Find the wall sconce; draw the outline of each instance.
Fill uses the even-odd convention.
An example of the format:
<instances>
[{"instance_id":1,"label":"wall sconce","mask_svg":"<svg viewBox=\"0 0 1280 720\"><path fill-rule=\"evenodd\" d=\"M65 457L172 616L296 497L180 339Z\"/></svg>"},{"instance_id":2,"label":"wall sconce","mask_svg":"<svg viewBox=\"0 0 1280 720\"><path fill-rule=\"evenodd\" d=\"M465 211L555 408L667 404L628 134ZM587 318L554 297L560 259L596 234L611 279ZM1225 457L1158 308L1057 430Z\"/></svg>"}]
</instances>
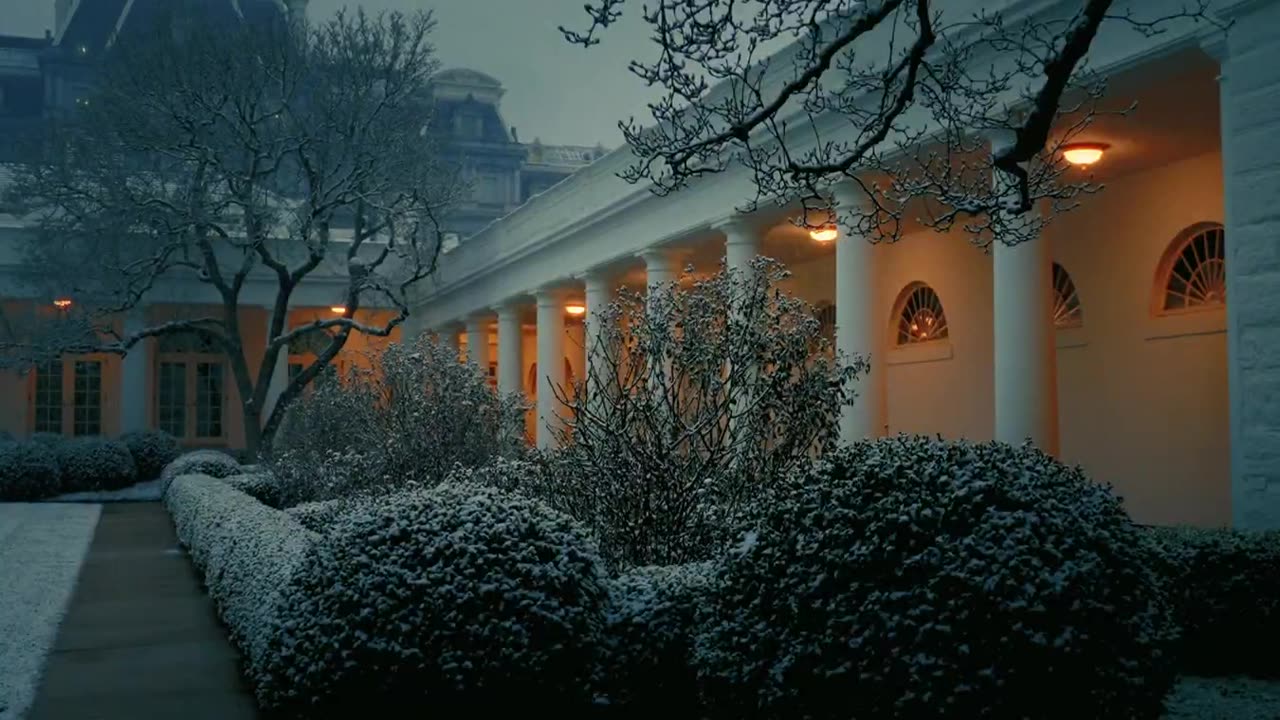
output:
<instances>
[{"instance_id":1,"label":"wall sconce","mask_svg":"<svg viewBox=\"0 0 1280 720\"><path fill-rule=\"evenodd\" d=\"M53 305L60 310L64 310L68 308L72 305L72 300L68 298L58 298L53 301Z\"/></svg>"}]
</instances>

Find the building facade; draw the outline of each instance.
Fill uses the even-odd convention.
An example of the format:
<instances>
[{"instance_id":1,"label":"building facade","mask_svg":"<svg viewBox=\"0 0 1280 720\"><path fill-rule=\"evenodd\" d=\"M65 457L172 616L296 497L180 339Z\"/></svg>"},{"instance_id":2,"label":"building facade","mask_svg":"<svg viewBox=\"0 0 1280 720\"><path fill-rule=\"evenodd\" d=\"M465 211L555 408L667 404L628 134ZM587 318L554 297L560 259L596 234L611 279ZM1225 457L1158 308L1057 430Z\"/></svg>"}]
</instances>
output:
<instances>
[{"instance_id":1,"label":"building facade","mask_svg":"<svg viewBox=\"0 0 1280 720\"><path fill-rule=\"evenodd\" d=\"M102 355L73 356L21 371L0 371L0 430L20 437L43 431L71 435L112 435L145 428L165 429L191 447L243 447L244 441L239 395L227 358L193 337L166 336L146 340L126 356ZM431 85L436 108L433 124L445 151L473 190L444 220L452 239L445 251L591 161L604 149L520 144L500 113L501 83L485 74L462 69L440 72ZM156 28L155 18L175 0L48 0L55 3L55 27L42 38L0 37L0 188L6 183L5 163L17 158L17 145L8 141L28 133L59 113L71 111L92 92L96 67L109 48ZM19 246L33 228L0 206L0 336L18 334L25 323L57 321L57 298L36 296L22 277ZM116 321L123 332L166 320L205 316L218 309L219 298L206 285L174 281L148 292L145 304ZM307 0L179 0L193 5L211 22L277 23L304 17ZM276 288L274 277L253 274L242 293L240 323L248 340L244 355L255 373L263 356ZM289 329L331 314L347 285L347 277L320 269L310 275L291 297ZM304 336L272 368L272 395L278 395L291 375L314 359L317 349ZM339 371L364 362L382 344L400 339L399 328L385 341L355 333L337 360ZM390 313L376 306L358 311L355 319L379 325Z\"/></svg>"},{"instance_id":2,"label":"building facade","mask_svg":"<svg viewBox=\"0 0 1280 720\"><path fill-rule=\"evenodd\" d=\"M568 306L600 307L618 285L640 288L670 280L687 263L698 273L743 266L759 253L781 260L793 271L789 289L834 316L837 349L868 354L873 364L841 426L845 440L904 432L1019 443L1026 439L1116 488L1137 522L1280 528L1280 168L1280 1L1216 0L1211 8L1231 29L1188 23L1151 37L1119 26L1097 37L1089 64L1107 76L1110 95L1138 103L1131 116L1100 118L1083 138L1110 145L1103 159L1088 170L1106 189L1052 222L1034 242L982 251L961 236L922 231L887 246L844 235L817 243L782 210L743 216L734 211L754 195L751 178L739 169L708 176L665 198L616 177L633 160L625 149L610 154L477 233L444 260L439 280L417 300L413 329L454 336L470 358L494 365L499 388L535 397L534 431L541 446L555 442L547 427L558 411L550 387L581 371L591 326L568 314ZM1064 0L1007 0L996 5L1043 17L1070 17L1079 7ZM1175 2L1142 0L1141 11L1158 14Z\"/></svg>"}]
</instances>

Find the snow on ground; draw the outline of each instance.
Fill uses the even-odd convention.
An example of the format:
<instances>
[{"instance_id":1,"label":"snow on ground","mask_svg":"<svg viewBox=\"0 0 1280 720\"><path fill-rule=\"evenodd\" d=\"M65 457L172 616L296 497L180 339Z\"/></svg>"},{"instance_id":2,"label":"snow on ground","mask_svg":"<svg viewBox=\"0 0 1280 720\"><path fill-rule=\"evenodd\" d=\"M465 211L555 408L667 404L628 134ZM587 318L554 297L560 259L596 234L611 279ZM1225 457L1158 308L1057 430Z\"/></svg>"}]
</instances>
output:
<instances>
[{"instance_id":1,"label":"snow on ground","mask_svg":"<svg viewBox=\"0 0 1280 720\"><path fill-rule=\"evenodd\" d=\"M1183 677L1168 698L1165 720L1275 720L1280 717L1280 682L1242 677L1215 678Z\"/></svg>"},{"instance_id":2,"label":"snow on ground","mask_svg":"<svg viewBox=\"0 0 1280 720\"><path fill-rule=\"evenodd\" d=\"M58 626L65 612L99 517L101 506L85 504L0 503L0 720L17 720L30 707L45 659L54 643Z\"/></svg>"},{"instance_id":3,"label":"snow on ground","mask_svg":"<svg viewBox=\"0 0 1280 720\"><path fill-rule=\"evenodd\" d=\"M51 502L95 502L130 501L160 501L162 494L162 483L161 479L157 479L136 484L126 488L110 491L89 491L66 494L50 498Z\"/></svg>"}]
</instances>

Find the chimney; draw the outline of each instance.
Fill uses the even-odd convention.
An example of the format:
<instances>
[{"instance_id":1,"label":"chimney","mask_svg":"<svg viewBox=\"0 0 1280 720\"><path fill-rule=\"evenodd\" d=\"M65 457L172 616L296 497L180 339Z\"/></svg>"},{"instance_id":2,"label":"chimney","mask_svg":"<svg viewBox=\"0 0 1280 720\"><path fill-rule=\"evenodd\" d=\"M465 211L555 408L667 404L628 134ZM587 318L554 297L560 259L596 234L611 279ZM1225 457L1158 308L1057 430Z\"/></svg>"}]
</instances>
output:
<instances>
[{"instance_id":1,"label":"chimney","mask_svg":"<svg viewBox=\"0 0 1280 720\"><path fill-rule=\"evenodd\" d=\"M72 2L72 0L54 0L55 12L54 27L53 34L61 34L65 24L69 18Z\"/></svg>"},{"instance_id":2,"label":"chimney","mask_svg":"<svg viewBox=\"0 0 1280 720\"><path fill-rule=\"evenodd\" d=\"M519 143L519 140L516 126L512 126L510 129L511 138L514 143Z\"/></svg>"}]
</instances>

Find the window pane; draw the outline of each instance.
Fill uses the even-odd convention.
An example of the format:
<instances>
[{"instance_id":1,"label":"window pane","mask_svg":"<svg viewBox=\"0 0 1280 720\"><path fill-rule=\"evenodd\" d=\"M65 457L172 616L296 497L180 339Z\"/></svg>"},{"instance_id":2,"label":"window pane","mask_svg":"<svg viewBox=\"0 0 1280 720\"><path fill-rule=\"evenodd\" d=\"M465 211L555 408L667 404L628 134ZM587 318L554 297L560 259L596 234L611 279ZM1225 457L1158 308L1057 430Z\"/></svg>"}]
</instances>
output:
<instances>
[{"instance_id":1,"label":"window pane","mask_svg":"<svg viewBox=\"0 0 1280 720\"><path fill-rule=\"evenodd\" d=\"M186 363L162 362L159 367L157 402L157 416L159 428L177 438L184 438L186 434Z\"/></svg>"},{"instance_id":2,"label":"window pane","mask_svg":"<svg viewBox=\"0 0 1280 720\"><path fill-rule=\"evenodd\" d=\"M198 363L196 367L196 436L203 438L214 438L223 436L222 419L223 367L220 363Z\"/></svg>"},{"instance_id":3,"label":"window pane","mask_svg":"<svg viewBox=\"0 0 1280 720\"><path fill-rule=\"evenodd\" d=\"M102 387L102 361L76 361L74 365L73 430L73 435L100 435L102 431L101 423L102 411L101 397Z\"/></svg>"},{"instance_id":4,"label":"window pane","mask_svg":"<svg viewBox=\"0 0 1280 720\"><path fill-rule=\"evenodd\" d=\"M62 433L62 403L63 399L62 382L62 363L58 361L50 361L36 367L34 402L34 432Z\"/></svg>"}]
</instances>

